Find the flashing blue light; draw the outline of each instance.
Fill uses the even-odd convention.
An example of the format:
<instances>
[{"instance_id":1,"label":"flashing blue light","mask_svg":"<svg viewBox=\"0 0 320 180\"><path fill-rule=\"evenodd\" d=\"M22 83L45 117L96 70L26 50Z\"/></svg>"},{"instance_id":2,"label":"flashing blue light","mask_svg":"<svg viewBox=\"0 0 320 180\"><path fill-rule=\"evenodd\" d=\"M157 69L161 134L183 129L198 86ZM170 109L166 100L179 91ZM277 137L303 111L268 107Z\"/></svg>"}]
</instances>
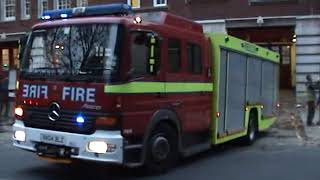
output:
<instances>
[{"instance_id":1,"label":"flashing blue light","mask_svg":"<svg viewBox=\"0 0 320 180\"><path fill-rule=\"evenodd\" d=\"M62 19L76 17L87 17L92 16L113 15L127 15L132 13L132 9L130 5L126 4L118 3L120 4L95 5L97 6L82 7L72 8L67 9L49 10L45 11L42 16L42 19L46 20L55 19Z\"/></svg>"},{"instance_id":2,"label":"flashing blue light","mask_svg":"<svg viewBox=\"0 0 320 180\"><path fill-rule=\"evenodd\" d=\"M60 14L60 17L63 18L67 18L68 16L68 14Z\"/></svg>"},{"instance_id":3,"label":"flashing blue light","mask_svg":"<svg viewBox=\"0 0 320 180\"><path fill-rule=\"evenodd\" d=\"M45 15L41 17L42 19L47 20L51 19L52 18L48 15Z\"/></svg>"},{"instance_id":4,"label":"flashing blue light","mask_svg":"<svg viewBox=\"0 0 320 180\"><path fill-rule=\"evenodd\" d=\"M82 124L86 121L85 120L84 118L81 114L77 116L76 121L77 123Z\"/></svg>"},{"instance_id":5,"label":"flashing blue light","mask_svg":"<svg viewBox=\"0 0 320 180\"><path fill-rule=\"evenodd\" d=\"M45 17L41 19L47 20L56 19L64 19L71 16L72 14L72 9L61 9L57 10L49 10L44 12L42 16L43 17ZM45 18L47 17L51 17L49 19Z\"/></svg>"}]
</instances>

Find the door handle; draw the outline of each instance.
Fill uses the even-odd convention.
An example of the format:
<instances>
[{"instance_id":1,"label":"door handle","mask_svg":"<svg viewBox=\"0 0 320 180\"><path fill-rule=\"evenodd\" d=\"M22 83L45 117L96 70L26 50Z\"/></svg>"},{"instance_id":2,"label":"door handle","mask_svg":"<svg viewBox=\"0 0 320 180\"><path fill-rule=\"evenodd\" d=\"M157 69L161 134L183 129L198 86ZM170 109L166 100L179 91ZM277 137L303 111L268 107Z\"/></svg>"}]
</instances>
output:
<instances>
[{"instance_id":1,"label":"door handle","mask_svg":"<svg viewBox=\"0 0 320 180\"><path fill-rule=\"evenodd\" d=\"M157 92L156 95L156 97L163 97L163 94L159 92Z\"/></svg>"},{"instance_id":2,"label":"door handle","mask_svg":"<svg viewBox=\"0 0 320 180\"><path fill-rule=\"evenodd\" d=\"M181 106L182 102L181 101L177 101L170 104L175 107Z\"/></svg>"}]
</instances>

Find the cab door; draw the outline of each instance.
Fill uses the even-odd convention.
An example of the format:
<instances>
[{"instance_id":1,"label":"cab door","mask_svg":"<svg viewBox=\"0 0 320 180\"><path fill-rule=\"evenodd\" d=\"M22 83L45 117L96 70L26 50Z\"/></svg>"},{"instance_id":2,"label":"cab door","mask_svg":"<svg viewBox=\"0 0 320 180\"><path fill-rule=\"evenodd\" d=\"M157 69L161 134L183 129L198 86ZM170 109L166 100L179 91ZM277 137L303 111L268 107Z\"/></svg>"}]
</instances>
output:
<instances>
[{"instance_id":1,"label":"cab door","mask_svg":"<svg viewBox=\"0 0 320 180\"><path fill-rule=\"evenodd\" d=\"M122 100L124 104L123 108L123 129L132 132L136 136L140 136L144 134L146 126L147 126L154 113L163 106L161 99L164 92L164 85L161 74L160 67L161 62L160 55L161 48L159 38L159 37L155 32L135 30L137 31L129 31L129 48L128 50L129 58L124 60L128 63L127 79L129 79L125 82L127 86L126 91L129 92L122 95Z\"/></svg>"},{"instance_id":2,"label":"cab door","mask_svg":"<svg viewBox=\"0 0 320 180\"><path fill-rule=\"evenodd\" d=\"M184 37L183 39L174 38L168 38L165 43L166 43L167 54L165 60L166 67L165 78L166 84L165 88L166 94L166 99L169 103L169 108L176 112L180 121L182 132L182 144L186 147L203 142L207 138L206 134L209 130L210 119L211 95L203 89L206 81L205 77L204 54L205 53L202 49L203 45L201 42L195 43L186 41Z\"/></svg>"}]
</instances>

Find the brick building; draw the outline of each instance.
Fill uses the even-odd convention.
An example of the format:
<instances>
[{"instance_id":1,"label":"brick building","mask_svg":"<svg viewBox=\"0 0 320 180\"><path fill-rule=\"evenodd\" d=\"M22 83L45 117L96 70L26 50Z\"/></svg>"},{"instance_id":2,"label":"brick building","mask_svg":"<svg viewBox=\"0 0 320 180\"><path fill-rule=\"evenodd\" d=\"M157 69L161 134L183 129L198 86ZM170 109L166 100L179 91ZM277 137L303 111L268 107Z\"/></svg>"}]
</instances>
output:
<instances>
[{"instance_id":1,"label":"brick building","mask_svg":"<svg viewBox=\"0 0 320 180\"><path fill-rule=\"evenodd\" d=\"M19 63L17 59L18 47L18 42L19 38L27 33L32 25L37 22L43 10L50 9L58 9L71 7L101 4L118 2L127 3L133 6L135 11L139 12L150 11L168 11L196 21L203 24L205 32L214 32L212 31L227 32L233 35L261 45L277 51L281 54L280 87L290 89L296 88L297 96L302 95L305 90L305 75L309 73L316 77L320 78L320 0L2 0L0 3L0 62L2 66L2 70L17 67Z\"/></svg>"}]
</instances>

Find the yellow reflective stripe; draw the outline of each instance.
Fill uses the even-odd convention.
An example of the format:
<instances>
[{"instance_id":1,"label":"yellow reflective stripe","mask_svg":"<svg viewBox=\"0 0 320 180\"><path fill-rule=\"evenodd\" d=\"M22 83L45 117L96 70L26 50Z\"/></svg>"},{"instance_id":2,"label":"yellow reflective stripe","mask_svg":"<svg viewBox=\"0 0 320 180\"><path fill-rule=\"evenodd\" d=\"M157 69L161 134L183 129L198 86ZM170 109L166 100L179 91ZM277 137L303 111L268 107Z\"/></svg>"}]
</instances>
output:
<instances>
[{"instance_id":1,"label":"yellow reflective stripe","mask_svg":"<svg viewBox=\"0 0 320 180\"><path fill-rule=\"evenodd\" d=\"M154 45L151 45L150 56L151 57L155 58L154 57Z\"/></svg>"},{"instance_id":2,"label":"yellow reflective stripe","mask_svg":"<svg viewBox=\"0 0 320 180\"><path fill-rule=\"evenodd\" d=\"M151 65L155 64L155 59L149 59L149 64L153 64Z\"/></svg>"},{"instance_id":3,"label":"yellow reflective stripe","mask_svg":"<svg viewBox=\"0 0 320 180\"><path fill-rule=\"evenodd\" d=\"M131 82L129 83L117 85L105 85L104 92L107 93L159 93L157 92L166 93L171 93L175 92L177 93L182 92L180 93L187 92L212 92L213 90L213 84L211 83L192 83L194 82L186 83L164 82Z\"/></svg>"},{"instance_id":4,"label":"yellow reflective stripe","mask_svg":"<svg viewBox=\"0 0 320 180\"><path fill-rule=\"evenodd\" d=\"M156 38L155 37L151 37L150 42L151 44L155 44L156 42Z\"/></svg>"}]
</instances>

